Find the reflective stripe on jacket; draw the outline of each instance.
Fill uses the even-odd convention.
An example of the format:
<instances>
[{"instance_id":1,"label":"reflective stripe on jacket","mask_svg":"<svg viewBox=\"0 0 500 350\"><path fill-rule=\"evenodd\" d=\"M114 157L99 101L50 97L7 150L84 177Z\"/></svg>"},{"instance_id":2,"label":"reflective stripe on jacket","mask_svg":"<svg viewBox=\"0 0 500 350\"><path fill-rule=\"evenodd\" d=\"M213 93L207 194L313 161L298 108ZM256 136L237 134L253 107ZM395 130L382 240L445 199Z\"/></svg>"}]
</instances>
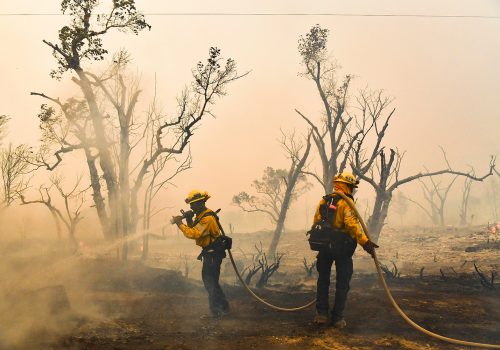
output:
<instances>
[{"instance_id":1,"label":"reflective stripe on jacket","mask_svg":"<svg viewBox=\"0 0 500 350\"><path fill-rule=\"evenodd\" d=\"M346 202L344 199L340 199L337 204L336 214L332 222L333 227L345 230L345 231L361 245L365 244L368 240L368 238L364 232L361 225L354 212ZM334 190L348 195L350 192L347 185L340 183L334 183ZM313 222L314 225L321 220L320 210L320 206L326 202L323 198L319 203L316 210Z\"/></svg>"},{"instance_id":2,"label":"reflective stripe on jacket","mask_svg":"<svg viewBox=\"0 0 500 350\"><path fill-rule=\"evenodd\" d=\"M216 221L215 217L211 215L204 215L212 211L208 208L200 214L197 214L194 221L201 217L201 219L194 227L190 227L184 224L180 224L179 227L183 233L185 237L196 240L196 244L201 247L204 248L211 243L214 239L220 235L220 231Z\"/></svg>"}]
</instances>

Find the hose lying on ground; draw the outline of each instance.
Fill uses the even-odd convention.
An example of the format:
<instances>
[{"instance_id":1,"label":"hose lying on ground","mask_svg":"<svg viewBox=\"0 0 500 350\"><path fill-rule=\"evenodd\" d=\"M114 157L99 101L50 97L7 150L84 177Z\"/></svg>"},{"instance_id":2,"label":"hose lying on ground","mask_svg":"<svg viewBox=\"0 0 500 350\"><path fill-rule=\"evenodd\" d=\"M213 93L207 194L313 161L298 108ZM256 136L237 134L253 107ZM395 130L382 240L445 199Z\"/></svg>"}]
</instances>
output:
<instances>
[{"instance_id":1,"label":"hose lying on ground","mask_svg":"<svg viewBox=\"0 0 500 350\"><path fill-rule=\"evenodd\" d=\"M447 342L459 345L493 349L500 349L500 345L480 343L465 341L447 337L438 334L430 331L422 327L409 318L399 306L393 297L388 287L380 267L380 263L375 253L373 257L379 280L382 285L387 297L400 316L411 326L415 329L431 337ZM275 310L289 312L299 311L307 308L313 305L317 300L310 301L305 305L293 308L285 308L274 305L264 300L254 293L244 281L236 266L234 259L230 250L228 250L230 259L235 272L239 280L246 290L257 300L267 306ZM338 195L346 201L359 220L364 230L365 234L369 237L367 228L362 218L356 208L352 200L340 192L335 191L333 193Z\"/></svg>"},{"instance_id":2,"label":"hose lying on ground","mask_svg":"<svg viewBox=\"0 0 500 350\"><path fill-rule=\"evenodd\" d=\"M269 307L275 310L288 312L292 312L302 310L307 308L313 305L317 300L313 300L304 305L299 307L291 308L280 307L272 304L264 300L254 293L244 281L236 266L234 259L230 250L228 250L229 255L231 263L238 278L241 283L244 287L251 295L253 297L260 302Z\"/></svg>"}]
</instances>

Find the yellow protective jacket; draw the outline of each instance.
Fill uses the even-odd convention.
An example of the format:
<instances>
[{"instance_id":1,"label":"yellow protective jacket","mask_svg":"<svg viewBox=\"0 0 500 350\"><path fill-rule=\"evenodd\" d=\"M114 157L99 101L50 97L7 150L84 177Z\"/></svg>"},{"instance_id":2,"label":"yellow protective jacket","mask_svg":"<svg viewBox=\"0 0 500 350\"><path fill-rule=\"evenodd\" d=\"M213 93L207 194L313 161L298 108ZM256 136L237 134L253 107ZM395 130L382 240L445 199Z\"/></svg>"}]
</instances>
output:
<instances>
[{"instance_id":1,"label":"yellow protective jacket","mask_svg":"<svg viewBox=\"0 0 500 350\"><path fill-rule=\"evenodd\" d=\"M368 238L364 232L361 225L354 212L346 202L344 199L340 199L337 204L336 214L332 223L333 227L343 230L353 238L361 245L364 245L368 240ZM348 186L342 183L334 183L334 190L350 196L350 192ZM326 202L323 198L318 205L314 216L313 225L318 223L321 219L320 210L320 206Z\"/></svg>"},{"instance_id":2,"label":"yellow protective jacket","mask_svg":"<svg viewBox=\"0 0 500 350\"><path fill-rule=\"evenodd\" d=\"M191 239L195 239L197 245L204 248L211 243L220 235L220 231L216 220L214 216L210 215L205 215L209 212L213 212L208 208L201 213L196 215L194 222L198 221L199 217L201 220L193 227L189 227L188 225L182 224L179 225L180 230L183 232L184 236Z\"/></svg>"}]
</instances>

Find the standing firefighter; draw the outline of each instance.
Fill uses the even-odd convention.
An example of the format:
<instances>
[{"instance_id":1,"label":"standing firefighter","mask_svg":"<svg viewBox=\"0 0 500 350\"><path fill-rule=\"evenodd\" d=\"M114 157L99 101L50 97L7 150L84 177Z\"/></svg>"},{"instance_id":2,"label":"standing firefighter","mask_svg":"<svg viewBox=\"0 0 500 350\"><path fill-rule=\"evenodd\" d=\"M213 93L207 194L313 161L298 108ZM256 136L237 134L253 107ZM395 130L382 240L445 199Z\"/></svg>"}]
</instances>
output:
<instances>
[{"instance_id":1,"label":"standing firefighter","mask_svg":"<svg viewBox=\"0 0 500 350\"><path fill-rule=\"evenodd\" d=\"M192 190L184 201L190 205L192 211L184 212L182 216L174 216L171 222L176 224L183 233L185 237L195 240L197 245L203 248L201 253L198 259L203 260L202 275L202 279L205 287L208 293L210 311L214 317L220 317L229 312L229 305L223 292L219 284L219 278L222 259L226 256L224 247L220 244L221 231L216 213L206 207L205 203L210 197L208 193L197 190ZM181 223L185 217L187 224Z\"/></svg>"},{"instance_id":2,"label":"standing firefighter","mask_svg":"<svg viewBox=\"0 0 500 350\"><path fill-rule=\"evenodd\" d=\"M336 194L330 194L323 197L318 206L314 218L313 227L310 232L311 235L309 239L311 248L318 251L317 260L317 269L319 274L317 284L316 316L313 321L317 324L322 325L328 323L330 274L333 261L335 261L336 273L336 286L334 306L331 312L331 321L334 327L343 329L346 325L343 315L353 269L353 255L358 243L373 257L377 245L370 241L364 232L355 214L346 201ZM344 172L336 175L334 179L334 191L340 192L353 199L352 195L359 182L351 173Z\"/></svg>"}]
</instances>

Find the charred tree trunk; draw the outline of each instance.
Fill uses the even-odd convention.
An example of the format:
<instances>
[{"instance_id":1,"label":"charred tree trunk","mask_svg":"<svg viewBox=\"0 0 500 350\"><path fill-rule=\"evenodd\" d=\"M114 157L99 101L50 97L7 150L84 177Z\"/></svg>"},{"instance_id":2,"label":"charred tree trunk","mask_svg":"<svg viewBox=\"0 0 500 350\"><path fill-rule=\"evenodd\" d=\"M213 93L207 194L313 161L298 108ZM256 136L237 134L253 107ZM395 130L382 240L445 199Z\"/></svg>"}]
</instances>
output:
<instances>
[{"instance_id":1,"label":"charred tree trunk","mask_svg":"<svg viewBox=\"0 0 500 350\"><path fill-rule=\"evenodd\" d=\"M439 216L439 223L441 227L444 227L445 225L444 211L444 207L441 207L438 212Z\"/></svg>"},{"instance_id":2,"label":"charred tree trunk","mask_svg":"<svg viewBox=\"0 0 500 350\"><path fill-rule=\"evenodd\" d=\"M268 253L269 256L275 256L277 247L282 233L286 217L295 188L300 175L302 175L302 170L307 160L310 151L311 145L310 139L311 133L308 136L306 149L299 161L298 154L293 152L293 146L290 150L290 156L292 160L292 164L288 173L288 176L286 180L286 190L284 195L272 241ZM293 140L291 140L292 144Z\"/></svg>"},{"instance_id":3,"label":"charred tree trunk","mask_svg":"<svg viewBox=\"0 0 500 350\"><path fill-rule=\"evenodd\" d=\"M467 178L466 177L464 184L464 186L462 194L462 200L459 211L460 223L461 226L464 226L468 224L468 207L469 203L472 180Z\"/></svg>"},{"instance_id":4,"label":"charred tree trunk","mask_svg":"<svg viewBox=\"0 0 500 350\"><path fill-rule=\"evenodd\" d=\"M283 201L275 230L274 229L273 237L268 253L269 256L273 256L276 254L276 250L283 230L284 224L289 206L294 185L290 186L292 187L287 188Z\"/></svg>"},{"instance_id":5,"label":"charred tree trunk","mask_svg":"<svg viewBox=\"0 0 500 350\"><path fill-rule=\"evenodd\" d=\"M388 213L389 205L392 198L392 191L378 191L376 197L375 204L373 208L372 214L368 220L368 233L371 240L377 243L380 236L381 231L385 223Z\"/></svg>"},{"instance_id":6,"label":"charred tree trunk","mask_svg":"<svg viewBox=\"0 0 500 350\"><path fill-rule=\"evenodd\" d=\"M433 224L436 226L440 226L440 222L438 210L436 210L432 209L431 219ZM441 225L442 227L442 224Z\"/></svg>"},{"instance_id":7,"label":"charred tree trunk","mask_svg":"<svg viewBox=\"0 0 500 350\"><path fill-rule=\"evenodd\" d=\"M333 192L333 183L334 177L337 172L336 170L332 170L332 171L323 177L325 182L323 187L325 192L325 194L329 194Z\"/></svg>"},{"instance_id":8,"label":"charred tree trunk","mask_svg":"<svg viewBox=\"0 0 500 350\"><path fill-rule=\"evenodd\" d=\"M86 148L85 151L90 178L92 191L92 196L100 223L104 238L110 241L113 237L109 228L109 221L108 214L106 210L106 206L102 195L101 188L98 171L95 162L95 157L93 156L88 148Z\"/></svg>"},{"instance_id":9,"label":"charred tree trunk","mask_svg":"<svg viewBox=\"0 0 500 350\"><path fill-rule=\"evenodd\" d=\"M119 166L120 207L120 219L122 233L124 237L128 236L129 232L133 232L130 226L130 190L129 167L129 160L131 151L130 140L130 126L131 108L127 113L123 110L125 101L125 87L122 79L119 80L122 86L122 99L121 103L117 109L120 125L120 143ZM128 255L128 241L124 239L122 259L127 261ZM137 93L136 96L132 103L135 104Z\"/></svg>"},{"instance_id":10,"label":"charred tree trunk","mask_svg":"<svg viewBox=\"0 0 500 350\"><path fill-rule=\"evenodd\" d=\"M415 200L408 198L409 201L417 205L426 215L431 221L432 223L433 224L437 226L438 224L438 215L435 206L431 206L430 209L430 211L424 206ZM424 194L425 196L425 191Z\"/></svg>"},{"instance_id":11,"label":"charred tree trunk","mask_svg":"<svg viewBox=\"0 0 500 350\"><path fill-rule=\"evenodd\" d=\"M397 167L396 155L397 155L395 151L391 149L389 160L386 160L385 152L382 150L380 153L380 176L378 184L376 184L372 181L376 194L375 202L371 216L368 221L368 226L370 239L377 242L386 219L390 202L392 198L392 190L388 188L388 181L393 170L392 168L396 160L396 165Z\"/></svg>"},{"instance_id":12,"label":"charred tree trunk","mask_svg":"<svg viewBox=\"0 0 500 350\"><path fill-rule=\"evenodd\" d=\"M428 187L423 181L421 181L424 187L424 196L428 203L431 208L432 218L434 224L444 227L446 222L444 214L446 201L448 197L449 192L454 183L458 177L457 174L452 181L445 187L440 187L441 183L436 183L431 175L430 179L429 177L432 187ZM434 200L437 196L437 201Z\"/></svg>"},{"instance_id":13,"label":"charred tree trunk","mask_svg":"<svg viewBox=\"0 0 500 350\"><path fill-rule=\"evenodd\" d=\"M77 228L78 221L76 222L72 221L70 227L68 231L68 237L71 243L76 250L77 245L78 246L75 235L76 231L76 226Z\"/></svg>"},{"instance_id":14,"label":"charred tree trunk","mask_svg":"<svg viewBox=\"0 0 500 350\"><path fill-rule=\"evenodd\" d=\"M152 180L146 191L144 202L143 215L143 237L142 250L141 259L144 261L148 259L149 251L149 233L148 231L150 227L151 212L152 196L152 192L154 183Z\"/></svg>"},{"instance_id":15,"label":"charred tree trunk","mask_svg":"<svg viewBox=\"0 0 500 350\"><path fill-rule=\"evenodd\" d=\"M130 201L129 200L129 166L128 162L130 153L129 136L128 128L122 128L121 132L119 170L120 202L120 220L123 237L128 236L130 227L129 214ZM123 252L122 256L123 260L127 260L128 256L128 242L126 239L123 244Z\"/></svg>"},{"instance_id":16,"label":"charred tree trunk","mask_svg":"<svg viewBox=\"0 0 500 350\"><path fill-rule=\"evenodd\" d=\"M56 212L49 208L50 212L55 224L56 228L57 236L59 240L62 238L62 234L61 225L60 223L57 215Z\"/></svg>"},{"instance_id":17,"label":"charred tree trunk","mask_svg":"<svg viewBox=\"0 0 500 350\"><path fill-rule=\"evenodd\" d=\"M96 147L99 153L99 164L103 173L103 177L105 181L107 189L110 213L109 216L109 222L107 227L108 231L107 235L116 238L120 229L119 222L119 197L116 174L107 139L105 133L104 119L99 109L91 83L82 69L75 69L80 81L76 81L83 93L88 106L96 141Z\"/></svg>"}]
</instances>

